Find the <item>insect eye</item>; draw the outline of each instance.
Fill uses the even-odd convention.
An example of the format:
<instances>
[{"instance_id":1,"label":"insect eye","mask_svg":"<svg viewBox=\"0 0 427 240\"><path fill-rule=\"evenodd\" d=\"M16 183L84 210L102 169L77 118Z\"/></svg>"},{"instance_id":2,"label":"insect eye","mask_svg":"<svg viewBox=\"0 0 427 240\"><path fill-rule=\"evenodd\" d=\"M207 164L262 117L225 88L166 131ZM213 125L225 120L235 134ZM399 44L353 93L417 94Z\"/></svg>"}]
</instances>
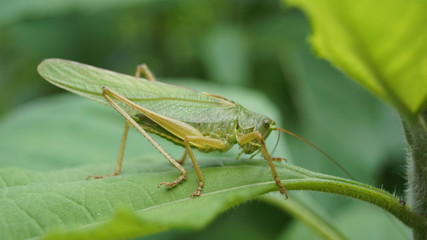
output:
<instances>
[{"instance_id":1,"label":"insect eye","mask_svg":"<svg viewBox=\"0 0 427 240\"><path fill-rule=\"evenodd\" d=\"M267 129L270 127L270 120L268 119L264 119L263 122L263 127Z\"/></svg>"}]
</instances>

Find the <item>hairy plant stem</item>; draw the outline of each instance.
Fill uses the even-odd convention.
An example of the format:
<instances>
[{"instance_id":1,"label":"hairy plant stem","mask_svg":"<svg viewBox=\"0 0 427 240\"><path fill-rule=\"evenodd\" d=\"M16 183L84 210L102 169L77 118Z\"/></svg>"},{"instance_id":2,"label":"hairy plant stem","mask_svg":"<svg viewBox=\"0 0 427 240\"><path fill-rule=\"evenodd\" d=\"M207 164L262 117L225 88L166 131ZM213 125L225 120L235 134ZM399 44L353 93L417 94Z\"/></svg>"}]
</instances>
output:
<instances>
[{"instance_id":1,"label":"hairy plant stem","mask_svg":"<svg viewBox=\"0 0 427 240\"><path fill-rule=\"evenodd\" d=\"M414 212L398 198L392 194L384 190L376 188L370 185L342 178L331 176L309 171L287 163L284 167L285 167L288 175L285 181L283 182L288 190L309 190L325 192L355 198L378 206L389 212L395 216L406 225L412 229L421 229L426 228L427 218Z\"/></svg>"},{"instance_id":2,"label":"hairy plant stem","mask_svg":"<svg viewBox=\"0 0 427 240\"><path fill-rule=\"evenodd\" d=\"M407 121L403 123L408 146L407 163L407 182L408 180L407 193L408 203L412 210L414 212L426 218L427 216L427 130L426 126L427 114L427 109L422 112L422 113L417 121ZM427 239L427 227L419 227L414 229L413 235L414 239Z\"/></svg>"}]
</instances>

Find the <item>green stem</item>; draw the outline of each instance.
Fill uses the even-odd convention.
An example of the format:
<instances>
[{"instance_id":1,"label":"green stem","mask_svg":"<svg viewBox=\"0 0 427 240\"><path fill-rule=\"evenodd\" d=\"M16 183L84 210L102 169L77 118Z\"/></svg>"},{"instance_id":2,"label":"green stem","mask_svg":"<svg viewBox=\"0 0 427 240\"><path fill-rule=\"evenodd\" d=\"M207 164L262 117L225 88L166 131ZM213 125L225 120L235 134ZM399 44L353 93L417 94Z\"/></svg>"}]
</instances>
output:
<instances>
[{"instance_id":1,"label":"green stem","mask_svg":"<svg viewBox=\"0 0 427 240\"><path fill-rule=\"evenodd\" d=\"M390 193L372 186L354 181L336 177L315 173L287 164L286 166L293 174L297 174L305 177L286 180L283 182L288 190L309 190L332 193L340 195L354 198L371 203L391 213L409 227L413 229L423 229L426 227L427 219L425 215L420 215L413 211L399 199Z\"/></svg>"},{"instance_id":2,"label":"green stem","mask_svg":"<svg viewBox=\"0 0 427 240\"><path fill-rule=\"evenodd\" d=\"M408 190L407 188L408 202L409 206L411 206L414 212L426 218L427 218L427 134L425 120L427 117L427 111L424 111L416 122L404 122L405 133L408 145L407 166ZM427 239L427 230L426 226L422 226L414 229L414 239Z\"/></svg>"}]
</instances>

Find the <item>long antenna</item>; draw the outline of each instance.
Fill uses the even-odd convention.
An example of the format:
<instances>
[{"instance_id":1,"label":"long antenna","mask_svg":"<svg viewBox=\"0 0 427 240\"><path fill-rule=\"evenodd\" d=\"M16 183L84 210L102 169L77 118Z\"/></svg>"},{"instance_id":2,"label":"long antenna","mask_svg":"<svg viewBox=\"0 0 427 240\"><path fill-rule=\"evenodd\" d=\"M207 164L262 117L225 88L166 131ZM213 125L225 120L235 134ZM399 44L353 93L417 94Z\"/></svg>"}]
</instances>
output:
<instances>
[{"instance_id":1,"label":"long antenna","mask_svg":"<svg viewBox=\"0 0 427 240\"><path fill-rule=\"evenodd\" d=\"M281 128L277 128L276 126L276 129L292 136L308 144L320 152L331 161L339 168L349 177L353 180L355 180L355 179L340 163L330 156L330 155L320 148L313 143L298 135L290 131Z\"/></svg>"}]
</instances>

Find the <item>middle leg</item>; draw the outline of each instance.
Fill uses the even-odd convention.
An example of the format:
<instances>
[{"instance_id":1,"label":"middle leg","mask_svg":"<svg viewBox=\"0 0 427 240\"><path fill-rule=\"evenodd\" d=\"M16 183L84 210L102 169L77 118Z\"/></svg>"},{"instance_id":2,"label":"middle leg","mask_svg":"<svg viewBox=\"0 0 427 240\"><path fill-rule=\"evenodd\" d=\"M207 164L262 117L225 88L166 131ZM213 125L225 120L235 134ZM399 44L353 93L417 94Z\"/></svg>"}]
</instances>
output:
<instances>
[{"instance_id":1,"label":"middle leg","mask_svg":"<svg viewBox=\"0 0 427 240\"><path fill-rule=\"evenodd\" d=\"M204 186L204 178L196 158L195 157L194 153L191 148L191 144L195 144L195 145L213 148L220 149L226 148L228 145L222 141L220 140L207 137L193 136L187 136L184 140L184 145L186 149L185 154L184 152L184 157L189 156L193 164L196 174L198 178L199 182L198 186L195 192L191 195L193 197L202 195L201 194L202 190Z\"/></svg>"}]
</instances>

